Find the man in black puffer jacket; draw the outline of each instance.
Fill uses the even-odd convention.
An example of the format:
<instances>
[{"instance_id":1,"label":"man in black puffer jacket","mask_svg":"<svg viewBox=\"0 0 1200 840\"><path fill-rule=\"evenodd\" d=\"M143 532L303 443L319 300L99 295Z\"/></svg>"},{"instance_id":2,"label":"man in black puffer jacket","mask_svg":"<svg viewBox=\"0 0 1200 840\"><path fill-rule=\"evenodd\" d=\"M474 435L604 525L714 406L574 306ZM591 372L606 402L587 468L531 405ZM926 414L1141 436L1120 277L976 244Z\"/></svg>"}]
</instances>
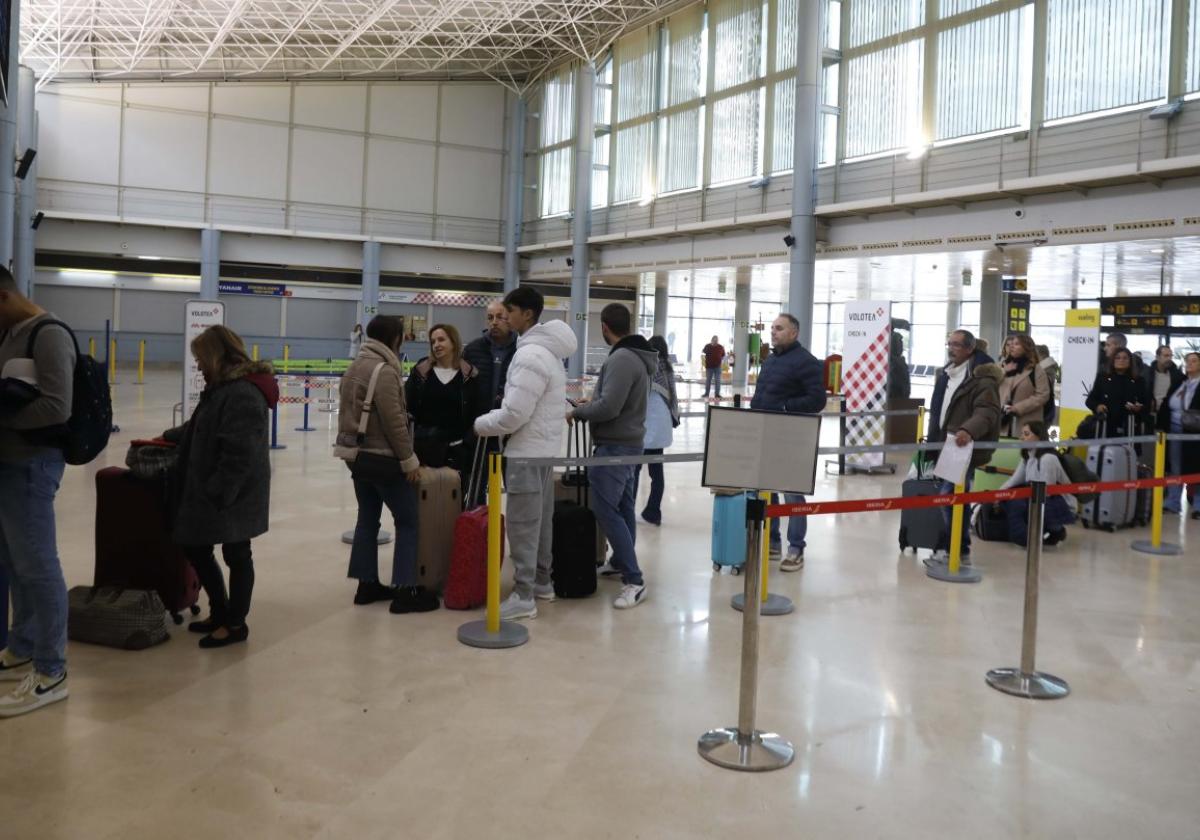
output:
<instances>
[{"instance_id":1,"label":"man in black puffer jacket","mask_svg":"<svg viewBox=\"0 0 1200 840\"><path fill-rule=\"evenodd\" d=\"M771 325L771 354L762 364L751 405L752 409L793 413L816 414L824 410L826 399L823 377L823 364L798 343L799 322L792 314L783 313ZM788 536L789 550L780 567L781 572L799 571L803 566L807 519L802 516L789 517ZM770 550L772 558L780 556L782 549L779 520L771 519ZM804 496L797 494L785 494L786 503L804 503ZM777 501L773 493L772 504Z\"/></svg>"}]
</instances>

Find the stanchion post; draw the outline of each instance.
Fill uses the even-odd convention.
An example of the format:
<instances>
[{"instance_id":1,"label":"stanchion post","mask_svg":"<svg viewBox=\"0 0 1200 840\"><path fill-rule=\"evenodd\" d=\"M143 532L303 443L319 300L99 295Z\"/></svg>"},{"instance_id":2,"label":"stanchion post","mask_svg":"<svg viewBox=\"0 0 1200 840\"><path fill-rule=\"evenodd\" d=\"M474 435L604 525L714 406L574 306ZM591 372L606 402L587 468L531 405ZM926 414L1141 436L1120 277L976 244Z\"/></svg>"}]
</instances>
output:
<instances>
[{"instance_id":1,"label":"stanchion post","mask_svg":"<svg viewBox=\"0 0 1200 840\"><path fill-rule=\"evenodd\" d=\"M761 558L760 614L770 616L791 614L795 609L793 601L785 596L770 593L768 587L770 548L770 539L762 539L760 552ZM736 593L731 600L731 607L738 611L744 611L745 593ZM759 492L758 497L765 506L770 502L770 492ZM769 533L769 519L764 514L764 533Z\"/></svg>"},{"instance_id":2,"label":"stanchion post","mask_svg":"<svg viewBox=\"0 0 1200 840\"><path fill-rule=\"evenodd\" d=\"M108 342L109 346L108 359L107 363L109 376L109 384L116 384L116 360L117 342L115 337L111 337Z\"/></svg>"},{"instance_id":3,"label":"stanchion post","mask_svg":"<svg viewBox=\"0 0 1200 840\"><path fill-rule=\"evenodd\" d=\"M311 370L306 368L304 375L302 425L296 428L296 431L305 432L316 431L315 427L309 426L310 398Z\"/></svg>"},{"instance_id":4,"label":"stanchion post","mask_svg":"<svg viewBox=\"0 0 1200 840\"><path fill-rule=\"evenodd\" d=\"M1177 555L1183 552L1180 545L1162 542L1164 486L1157 486L1152 489L1151 540L1135 540L1130 547L1140 552L1158 555ZM1158 431L1155 447L1154 477L1160 479L1165 477L1166 461L1166 434Z\"/></svg>"},{"instance_id":5,"label":"stanchion post","mask_svg":"<svg viewBox=\"0 0 1200 840\"><path fill-rule=\"evenodd\" d=\"M1031 496L1029 504L1027 544L1027 559L1021 658L1020 668L995 668L986 674L986 681L991 687L1008 694L1034 699L1056 699L1068 696L1070 688L1065 681L1052 675L1035 671L1038 612L1040 564L1046 493L1045 482L1031 482Z\"/></svg>"},{"instance_id":6,"label":"stanchion post","mask_svg":"<svg viewBox=\"0 0 1200 840\"><path fill-rule=\"evenodd\" d=\"M256 343L252 345L252 361L259 361L259 354L260 352L259 345Z\"/></svg>"},{"instance_id":7,"label":"stanchion post","mask_svg":"<svg viewBox=\"0 0 1200 840\"><path fill-rule=\"evenodd\" d=\"M963 504L959 503L952 506L950 542L948 562L944 565L939 562L930 563L926 572L928 577L945 582L976 583L981 581L982 575L972 567L963 565L961 553L965 513ZM959 496L965 492L965 484L955 484L954 493Z\"/></svg>"},{"instance_id":8,"label":"stanchion post","mask_svg":"<svg viewBox=\"0 0 1200 840\"><path fill-rule=\"evenodd\" d=\"M925 422L926 410L923 405L918 407L917 412L916 443L920 443L925 433Z\"/></svg>"},{"instance_id":9,"label":"stanchion post","mask_svg":"<svg viewBox=\"0 0 1200 840\"><path fill-rule=\"evenodd\" d=\"M278 443L277 432L278 434L278 404L272 408L271 438L270 449L275 450L285 449L286 445Z\"/></svg>"},{"instance_id":10,"label":"stanchion post","mask_svg":"<svg viewBox=\"0 0 1200 840\"><path fill-rule=\"evenodd\" d=\"M698 751L703 758L721 767L746 771L764 771L783 768L791 763L795 754L793 745L775 733L755 730L757 695L757 681L759 610L743 609L743 621L738 726L711 730L703 734L698 741ZM759 599L760 573L759 557L762 551L765 504L760 498L747 499L747 551L743 598L745 603L752 603Z\"/></svg>"},{"instance_id":11,"label":"stanchion post","mask_svg":"<svg viewBox=\"0 0 1200 840\"><path fill-rule=\"evenodd\" d=\"M290 354L290 345L285 343L283 346L283 365L285 373L290 372L289 360Z\"/></svg>"},{"instance_id":12,"label":"stanchion post","mask_svg":"<svg viewBox=\"0 0 1200 840\"><path fill-rule=\"evenodd\" d=\"M88 342L88 355L95 359L96 357L96 341L95 337L89 337Z\"/></svg>"},{"instance_id":13,"label":"stanchion post","mask_svg":"<svg viewBox=\"0 0 1200 840\"><path fill-rule=\"evenodd\" d=\"M459 627L457 637L460 642L469 646L488 649L499 649L517 647L527 642L529 637L528 629L523 625L513 621L502 621L500 617L500 583L502 542L501 495L502 473L502 454L490 452L488 463L488 537L486 608L485 620L465 623Z\"/></svg>"},{"instance_id":14,"label":"stanchion post","mask_svg":"<svg viewBox=\"0 0 1200 840\"><path fill-rule=\"evenodd\" d=\"M138 351L138 368L136 385L144 385L145 344L147 343L144 339L139 340Z\"/></svg>"}]
</instances>

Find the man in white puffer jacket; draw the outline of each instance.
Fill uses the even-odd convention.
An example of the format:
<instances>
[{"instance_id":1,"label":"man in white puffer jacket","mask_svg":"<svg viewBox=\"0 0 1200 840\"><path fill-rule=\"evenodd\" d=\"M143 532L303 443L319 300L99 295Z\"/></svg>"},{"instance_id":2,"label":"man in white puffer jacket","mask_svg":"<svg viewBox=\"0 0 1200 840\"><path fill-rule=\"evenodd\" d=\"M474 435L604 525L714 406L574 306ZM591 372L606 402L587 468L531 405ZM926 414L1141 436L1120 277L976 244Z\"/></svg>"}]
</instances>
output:
<instances>
[{"instance_id":1,"label":"man in white puffer jacket","mask_svg":"<svg viewBox=\"0 0 1200 840\"><path fill-rule=\"evenodd\" d=\"M475 420L474 431L481 437L509 436L504 452L513 457L555 457L560 453L565 425L566 400L564 359L572 354L578 346L574 333L565 322L554 320L544 324L538 324L544 305L543 296L532 287L520 286L504 298L510 327L518 333L517 349L508 370L501 406ZM501 605L502 620L537 617L536 599L555 600L550 574L554 496L552 467L508 467L506 472L507 504L507 531L516 582L512 594Z\"/></svg>"}]
</instances>

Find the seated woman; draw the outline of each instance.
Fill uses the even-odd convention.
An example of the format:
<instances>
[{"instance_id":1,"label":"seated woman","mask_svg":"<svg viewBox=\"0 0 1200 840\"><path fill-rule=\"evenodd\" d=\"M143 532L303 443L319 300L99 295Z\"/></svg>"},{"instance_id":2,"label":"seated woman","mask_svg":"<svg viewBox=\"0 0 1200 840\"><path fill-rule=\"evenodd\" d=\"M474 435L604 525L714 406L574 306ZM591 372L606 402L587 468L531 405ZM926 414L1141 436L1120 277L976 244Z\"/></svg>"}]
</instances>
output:
<instances>
[{"instance_id":1,"label":"seated woman","mask_svg":"<svg viewBox=\"0 0 1200 840\"><path fill-rule=\"evenodd\" d=\"M1012 475L1000 489L1009 489L1037 481L1050 485L1072 483L1050 441L1048 430L1043 421L1029 421L1021 427L1021 439L1026 442L1042 441L1048 444L1046 449L1021 450L1021 461ZM1066 526L1076 521L1077 502L1073 495L1048 495L1044 506L1043 542L1047 545L1054 545L1066 539ZM1001 503L1007 518L1009 538L1012 542L1023 547L1027 544L1029 500L1020 499Z\"/></svg>"}]
</instances>

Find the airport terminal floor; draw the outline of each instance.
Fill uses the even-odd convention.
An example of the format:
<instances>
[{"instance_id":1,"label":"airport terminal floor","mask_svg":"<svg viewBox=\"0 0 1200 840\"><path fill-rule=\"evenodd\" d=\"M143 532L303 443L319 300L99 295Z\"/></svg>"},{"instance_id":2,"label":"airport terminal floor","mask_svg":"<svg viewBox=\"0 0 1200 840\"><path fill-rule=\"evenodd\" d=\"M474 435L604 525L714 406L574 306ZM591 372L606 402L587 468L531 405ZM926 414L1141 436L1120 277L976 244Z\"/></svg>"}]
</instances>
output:
<instances>
[{"instance_id":1,"label":"airport terminal floor","mask_svg":"<svg viewBox=\"0 0 1200 840\"><path fill-rule=\"evenodd\" d=\"M386 603L354 607L341 532L353 526L356 505L346 469L329 454L328 414L317 414L319 432L297 433L296 405L279 422L286 449L274 452L271 532L253 543L258 575L248 644L207 652L179 629L169 643L136 654L72 643L70 700L0 724L0 835L6 838L315 838L762 837L1181 838L1198 836L1195 757L1200 751L1200 562L1200 522L1167 517L1167 538L1185 545L1181 557L1153 557L1128 550L1135 532L1101 533L1078 528L1043 556L1038 666L1069 681L1073 693L1057 703L1016 699L986 686L986 670L1019 663L1025 552L1007 544L977 543L973 556L985 579L974 587L934 582L915 555L897 553L897 513L812 517L803 572L769 577L771 589L795 600L793 615L762 619L758 723L794 741L798 755L791 767L769 774L735 773L704 762L695 747L702 731L736 723L742 616L728 607L743 578L713 573L708 557L712 502L696 464L669 465L663 527L640 526L638 548L650 595L638 610L611 609L617 584L605 581L592 599L540 604L528 645L500 652L464 647L454 638L457 625L481 612L390 615ZM91 583L96 468L121 463L129 440L161 432L179 395L179 374L153 370L144 387L118 383L114 396L120 432L96 464L68 470L57 504L60 550L69 585ZM817 499L898 496L900 476L818 476ZM690 418L671 451L697 451L702 445L703 419Z\"/></svg>"}]
</instances>

